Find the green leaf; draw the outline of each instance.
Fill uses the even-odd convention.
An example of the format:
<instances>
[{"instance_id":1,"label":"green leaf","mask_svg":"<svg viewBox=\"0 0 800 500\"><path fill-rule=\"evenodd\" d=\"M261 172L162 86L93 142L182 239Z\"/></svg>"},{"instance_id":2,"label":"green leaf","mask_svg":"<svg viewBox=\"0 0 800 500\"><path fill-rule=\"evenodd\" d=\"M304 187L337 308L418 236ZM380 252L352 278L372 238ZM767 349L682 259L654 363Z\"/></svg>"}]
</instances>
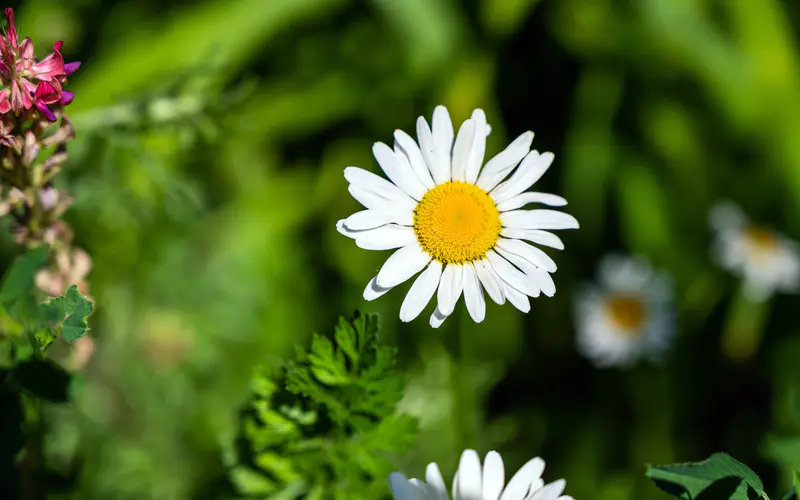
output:
<instances>
[{"instance_id":1,"label":"green leaf","mask_svg":"<svg viewBox=\"0 0 800 500\"><path fill-rule=\"evenodd\" d=\"M235 469L231 469L231 479L241 494L259 488L273 488L268 498L303 498L310 499L334 498L361 499L384 498L389 494L385 477L395 469L388 456L408 449L417 434L417 420L409 416L396 414L395 410L403 390L403 376L395 370L395 348L377 345L378 319L376 315L361 315L357 311L351 319L340 319L332 339L319 335L313 335L310 349L296 347L296 359L277 372L263 366L251 381L253 396L241 418L240 442L246 445L240 448Z\"/></svg>"},{"instance_id":2,"label":"green leaf","mask_svg":"<svg viewBox=\"0 0 800 500\"><path fill-rule=\"evenodd\" d=\"M66 295L54 298L42 304L39 309L40 318L43 322L42 326L46 326L58 332L68 341L72 342L82 337L88 329L87 318L92 311L92 303L78 291L77 285L72 285Z\"/></svg>"},{"instance_id":3,"label":"green leaf","mask_svg":"<svg viewBox=\"0 0 800 500\"><path fill-rule=\"evenodd\" d=\"M230 473L231 479L239 492L246 495L265 495L274 492L276 488L274 483L258 472L246 467L239 466L232 469Z\"/></svg>"},{"instance_id":4,"label":"green leaf","mask_svg":"<svg viewBox=\"0 0 800 500\"><path fill-rule=\"evenodd\" d=\"M663 490L675 497L687 500L729 498L733 500L748 500L752 498L759 498L768 499L761 481L755 473L745 465L724 453L716 453L703 462L679 464L664 466L652 466L648 465L646 475L652 480Z\"/></svg>"},{"instance_id":5,"label":"green leaf","mask_svg":"<svg viewBox=\"0 0 800 500\"><path fill-rule=\"evenodd\" d=\"M342 425L359 425L364 421L389 415L402 395L403 380L394 370L396 352L394 348L376 345L378 329L378 319L376 315L363 315L356 313L351 321L341 320L335 332L335 345L329 340L318 335L313 336L310 354L299 348L297 361L288 365L286 386L289 391L306 396L328 408L334 421Z\"/></svg>"},{"instance_id":6,"label":"green leaf","mask_svg":"<svg viewBox=\"0 0 800 500\"><path fill-rule=\"evenodd\" d=\"M36 273L45 266L49 253L49 247L42 246L29 251L17 259L12 265L4 277L0 286L0 305L7 309L20 299L29 293L34 287L34 281Z\"/></svg>"},{"instance_id":7,"label":"green leaf","mask_svg":"<svg viewBox=\"0 0 800 500\"><path fill-rule=\"evenodd\" d=\"M349 383L349 377L343 354L340 350L334 350L333 344L326 338L315 335L313 335L311 354L308 355L308 360L311 364L310 368L317 379L324 384L333 386L338 385L343 385Z\"/></svg>"}]
</instances>

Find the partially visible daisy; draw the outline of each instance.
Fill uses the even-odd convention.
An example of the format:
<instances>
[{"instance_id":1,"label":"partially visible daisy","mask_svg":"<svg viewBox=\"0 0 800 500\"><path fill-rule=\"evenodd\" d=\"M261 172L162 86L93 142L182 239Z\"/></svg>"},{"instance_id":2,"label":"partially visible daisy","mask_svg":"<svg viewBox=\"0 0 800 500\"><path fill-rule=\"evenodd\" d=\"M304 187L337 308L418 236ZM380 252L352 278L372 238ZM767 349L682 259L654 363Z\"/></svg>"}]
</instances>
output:
<instances>
[{"instance_id":1,"label":"partially visible daisy","mask_svg":"<svg viewBox=\"0 0 800 500\"><path fill-rule=\"evenodd\" d=\"M764 300L777 291L796 292L800 284L800 251L797 243L770 229L752 223L737 205L730 202L720 202L710 210L710 224L717 233L712 249L713 256L718 263L732 273L744 279L744 290L751 299Z\"/></svg>"},{"instance_id":2,"label":"partially visible daisy","mask_svg":"<svg viewBox=\"0 0 800 500\"><path fill-rule=\"evenodd\" d=\"M538 457L526 462L506 485L504 465L501 457L496 451L491 451L487 454L482 468L478 454L473 450L465 450L462 454L452 487L452 500L573 500L571 496L561 495L566 485L565 480L561 479L545 485L541 477L546 463ZM436 463L432 463L427 466L425 482L415 479L407 479L403 474L395 472L389 476L389 482L395 500L449 500L448 490Z\"/></svg>"},{"instance_id":3,"label":"partially visible daisy","mask_svg":"<svg viewBox=\"0 0 800 500\"><path fill-rule=\"evenodd\" d=\"M575 304L577 336L576 342L578 351L589 359L598 367L629 366L643 357L657 359L662 355L674 333L673 291L671 281L666 275L655 272L644 259L611 255L602 258L599 266L598 283L586 286L576 299Z\"/></svg>"},{"instance_id":4,"label":"partially visible daisy","mask_svg":"<svg viewBox=\"0 0 800 500\"><path fill-rule=\"evenodd\" d=\"M352 196L367 208L337 223L338 231L356 241L358 247L369 250L397 249L366 287L364 299L373 300L419 273L400 308L400 320L409 322L418 316L436 293L438 304L430 320L431 326L438 327L451 314L462 292L468 312L475 322L482 322L485 316L484 290L498 305L508 301L524 313L530 310L528 297L551 296L556 292L551 273L556 271L556 263L539 248L524 241L559 249L565 248L562 241L548 230L578 229L578 221L568 214L548 209L521 210L524 206L534 203L552 206L566 206L566 199L552 194L526 191L545 174L555 155L530 150L534 133L527 131L484 165L486 138L489 129L484 112L478 109L463 123L456 137L447 109L439 105L433 113L432 128L422 116L417 121L417 141L401 130L396 130L394 148L380 142L374 145L373 154L389 180L357 167L347 167L344 172Z\"/></svg>"}]
</instances>

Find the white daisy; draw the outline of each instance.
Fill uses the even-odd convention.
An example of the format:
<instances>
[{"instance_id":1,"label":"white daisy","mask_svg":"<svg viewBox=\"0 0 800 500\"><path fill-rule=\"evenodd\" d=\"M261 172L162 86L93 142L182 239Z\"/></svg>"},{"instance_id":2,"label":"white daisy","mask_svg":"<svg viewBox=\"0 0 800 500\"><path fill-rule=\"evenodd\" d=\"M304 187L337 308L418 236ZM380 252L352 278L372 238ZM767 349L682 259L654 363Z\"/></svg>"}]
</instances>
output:
<instances>
[{"instance_id":1,"label":"white daisy","mask_svg":"<svg viewBox=\"0 0 800 500\"><path fill-rule=\"evenodd\" d=\"M358 247L369 250L396 249L364 290L364 299L373 300L422 271L411 287L401 307L400 320L410 321L417 317L437 292L438 304L430 320L431 326L438 327L450 315L463 291L467 310L474 321L481 322L485 315L484 289L498 305L508 301L524 313L530 310L529 297L555 294L555 285L550 274L556 271L556 264L544 251L522 240L562 250L563 242L549 230L578 228L578 221L568 214L548 209L521 210L526 204L535 203L562 207L568 202L558 195L525 191L543 175L554 159L554 154L529 150L534 134L529 131L521 135L503 151L483 165L488 127L484 112L478 108L462 125L456 138L447 108L439 105L434 111L432 129L422 116L417 121L417 141L401 130L395 130L395 148L376 142L373 154L389 180L357 167L347 167L344 172L352 196L367 208L337 223L338 231L356 241Z\"/></svg>"},{"instance_id":2,"label":"white daisy","mask_svg":"<svg viewBox=\"0 0 800 500\"><path fill-rule=\"evenodd\" d=\"M730 202L721 202L712 207L710 214L710 223L717 233L712 249L712 254L720 265L736 275L744 278L744 290L752 299L759 300L766 299L776 291L795 292L800 284L800 254L797 243L770 229L751 223L739 207Z\"/></svg>"},{"instance_id":3,"label":"white daisy","mask_svg":"<svg viewBox=\"0 0 800 500\"><path fill-rule=\"evenodd\" d=\"M657 359L662 355L674 333L673 291L671 281L666 275L655 272L644 259L610 255L603 258L599 264L598 283L586 286L576 299L577 350L599 367L631 365L643 357Z\"/></svg>"},{"instance_id":4,"label":"white daisy","mask_svg":"<svg viewBox=\"0 0 800 500\"><path fill-rule=\"evenodd\" d=\"M462 454L457 472L452 485L452 500L573 500L571 496L561 495L567 483L562 478L545 486L541 476L546 463L540 458L534 458L521 467L506 485L504 466L501 456L496 451L491 451L487 454L482 468L478 454L473 450L465 450ZM426 470L426 478L424 482L417 479L407 479L403 474L395 472L389 476L389 482L395 500L449 500L447 488L436 463L430 463Z\"/></svg>"}]
</instances>

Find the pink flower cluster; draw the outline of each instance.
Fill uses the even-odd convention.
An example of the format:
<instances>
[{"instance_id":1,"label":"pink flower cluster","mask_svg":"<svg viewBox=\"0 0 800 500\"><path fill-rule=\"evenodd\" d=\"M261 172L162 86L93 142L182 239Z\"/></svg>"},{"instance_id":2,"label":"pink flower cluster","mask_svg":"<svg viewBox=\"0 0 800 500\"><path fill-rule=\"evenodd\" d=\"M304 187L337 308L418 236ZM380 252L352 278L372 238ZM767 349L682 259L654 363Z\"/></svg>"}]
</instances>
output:
<instances>
[{"instance_id":1,"label":"pink flower cluster","mask_svg":"<svg viewBox=\"0 0 800 500\"><path fill-rule=\"evenodd\" d=\"M35 107L47 120L55 121L56 117L48 105L58 104L62 106L69 104L74 97L74 93L62 90L67 77L79 68L80 62L65 63L60 52L63 43L59 40L54 46L54 51L40 61L34 56L34 47L32 41L26 37L20 44L14 20L13 8L5 8L5 15L8 25L5 33L0 39L0 114L13 113L18 115Z\"/></svg>"}]
</instances>

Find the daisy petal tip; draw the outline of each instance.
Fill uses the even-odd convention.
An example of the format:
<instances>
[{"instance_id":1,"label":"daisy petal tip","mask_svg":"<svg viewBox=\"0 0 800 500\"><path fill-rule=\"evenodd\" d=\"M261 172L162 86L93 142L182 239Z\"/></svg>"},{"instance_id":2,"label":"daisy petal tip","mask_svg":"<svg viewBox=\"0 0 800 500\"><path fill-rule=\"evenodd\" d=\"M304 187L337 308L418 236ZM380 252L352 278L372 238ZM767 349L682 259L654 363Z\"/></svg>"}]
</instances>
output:
<instances>
[{"instance_id":1,"label":"daisy petal tip","mask_svg":"<svg viewBox=\"0 0 800 500\"><path fill-rule=\"evenodd\" d=\"M407 308L405 309L401 307L400 314L399 312L399 317L400 321L404 323L408 323L414 320L420 314L418 313L414 314L414 313L409 311Z\"/></svg>"},{"instance_id":2,"label":"daisy petal tip","mask_svg":"<svg viewBox=\"0 0 800 500\"><path fill-rule=\"evenodd\" d=\"M389 485L392 492L395 497L400 499L415 498L415 488L403 474L398 472L391 472L388 478Z\"/></svg>"},{"instance_id":3,"label":"daisy petal tip","mask_svg":"<svg viewBox=\"0 0 800 500\"><path fill-rule=\"evenodd\" d=\"M473 110L473 112L471 116L474 120L474 118L479 118L485 121L486 116L484 111L481 108L477 108Z\"/></svg>"},{"instance_id":4,"label":"daisy petal tip","mask_svg":"<svg viewBox=\"0 0 800 500\"><path fill-rule=\"evenodd\" d=\"M487 454L484 462L490 459L495 460L498 458L502 459L501 455L496 451L492 450L487 453Z\"/></svg>"},{"instance_id":5,"label":"daisy petal tip","mask_svg":"<svg viewBox=\"0 0 800 500\"><path fill-rule=\"evenodd\" d=\"M440 327L448 316L440 312L438 307L431 316L429 322L429 324L432 328L437 329Z\"/></svg>"}]
</instances>

